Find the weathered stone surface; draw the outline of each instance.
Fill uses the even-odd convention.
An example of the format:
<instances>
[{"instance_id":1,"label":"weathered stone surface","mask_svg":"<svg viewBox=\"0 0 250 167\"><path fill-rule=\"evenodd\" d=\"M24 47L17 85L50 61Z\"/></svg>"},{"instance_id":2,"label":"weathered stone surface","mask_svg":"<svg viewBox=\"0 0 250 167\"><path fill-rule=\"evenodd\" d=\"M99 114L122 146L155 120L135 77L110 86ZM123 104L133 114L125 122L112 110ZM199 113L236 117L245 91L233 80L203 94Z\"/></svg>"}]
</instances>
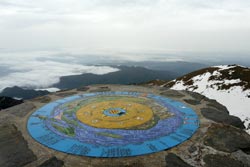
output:
<instances>
[{"instance_id":1,"label":"weathered stone surface","mask_svg":"<svg viewBox=\"0 0 250 167\"><path fill-rule=\"evenodd\" d=\"M0 166L3 167L20 167L25 165L37 159L33 152L29 149L27 143L22 136L21 131L20 133L14 125L0 125Z\"/></svg>"},{"instance_id":2,"label":"weathered stone surface","mask_svg":"<svg viewBox=\"0 0 250 167\"><path fill-rule=\"evenodd\" d=\"M128 161L124 161L120 160L122 161L113 161L112 163L108 162L103 162L102 164L98 163L100 164L93 164L93 167L144 167L145 165L141 162L137 160L138 161L126 162Z\"/></svg>"},{"instance_id":3,"label":"weathered stone surface","mask_svg":"<svg viewBox=\"0 0 250 167\"><path fill-rule=\"evenodd\" d=\"M182 91L188 94L195 99L199 101L203 100L207 100L207 97L204 96L198 93L194 92L186 91Z\"/></svg>"},{"instance_id":4,"label":"weathered stone surface","mask_svg":"<svg viewBox=\"0 0 250 167\"><path fill-rule=\"evenodd\" d=\"M48 96L40 96L42 97L38 97L36 98L31 100L31 101L43 103L49 103L51 100L52 99Z\"/></svg>"},{"instance_id":5,"label":"weathered stone surface","mask_svg":"<svg viewBox=\"0 0 250 167\"><path fill-rule=\"evenodd\" d=\"M250 148L242 148L241 150L247 154L249 154L250 156Z\"/></svg>"},{"instance_id":6,"label":"weathered stone surface","mask_svg":"<svg viewBox=\"0 0 250 167\"><path fill-rule=\"evenodd\" d=\"M95 89L89 91L91 92L100 92L111 91L111 89L107 86L102 86Z\"/></svg>"},{"instance_id":7,"label":"weathered stone surface","mask_svg":"<svg viewBox=\"0 0 250 167\"><path fill-rule=\"evenodd\" d=\"M250 149L250 135L246 133L246 132L239 129L235 128L231 126L225 125L213 124L208 130L207 135L204 140L204 144L209 146L212 147L217 150L231 153L241 149Z\"/></svg>"},{"instance_id":8,"label":"weathered stone surface","mask_svg":"<svg viewBox=\"0 0 250 167\"><path fill-rule=\"evenodd\" d=\"M144 166L139 160L138 162L134 162L130 164L123 166L120 167L144 167Z\"/></svg>"},{"instance_id":9,"label":"weathered stone surface","mask_svg":"<svg viewBox=\"0 0 250 167\"><path fill-rule=\"evenodd\" d=\"M189 153L193 153L193 152L197 151L197 147L196 147L193 145L188 148Z\"/></svg>"},{"instance_id":10,"label":"weathered stone surface","mask_svg":"<svg viewBox=\"0 0 250 167\"><path fill-rule=\"evenodd\" d=\"M185 102L192 105L197 105L201 104L200 101L196 100L188 99L184 99Z\"/></svg>"},{"instance_id":11,"label":"weathered stone surface","mask_svg":"<svg viewBox=\"0 0 250 167\"><path fill-rule=\"evenodd\" d=\"M60 93L56 93L55 95L61 97L65 97L70 96L78 93L76 92L58 92Z\"/></svg>"},{"instance_id":12,"label":"weathered stone surface","mask_svg":"<svg viewBox=\"0 0 250 167\"><path fill-rule=\"evenodd\" d=\"M2 124L9 123L9 125L12 118L13 120L14 115L8 114L4 114L6 115L1 115L0 118L0 124Z\"/></svg>"},{"instance_id":13,"label":"weathered stone surface","mask_svg":"<svg viewBox=\"0 0 250 167\"><path fill-rule=\"evenodd\" d=\"M231 155L231 157L242 162L245 166L249 166L250 167L250 155L245 154L243 151L239 150L240 151L233 152Z\"/></svg>"},{"instance_id":14,"label":"weathered stone surface","mask_svg":"<svg viewBox=\"0 0 250 167\"><path fill-rule=\"evenodd\" d=\"M169 97L173 97L180 98L186 96L182 94L175 90L168 89L170 90L167 90L161 93L161 95L163 95Z\"/></svg>"},{"instance_id":15,"label":"weathered stone surface","mask_svg":"<svg viewBox=\"0 0 250 167\"><path fill-rule=\"evenodd\" d=\"M202 108L201 111L202 115L206 118L214 121L220 123L222 123L234 126L241 129L245 129L244 123L237 117L229 115L229 114L224 111L222 111L212 108Z\"/></svg>"},{"instance_id":16,"label":"weathered stone surface","mask_svg":"<svg viewBox=\"0 0 250 167\"><path fill-rule=\"evenodd\" d=\"M166 161L166 165L167 163L166 167L193 167L182 160L182 159L175 154L171 153L167 154L169 155L166 155L165 159Z\"/></svg>"},{"instance_id":17,"label":"weathered stone surface","mask_svg":"<svg viewBox=\"0 0 250 167\"><path fill-rule=\"evenodd\" d=\"M81 87L80 87L75 90L79 91L85 91L89 90L89 87L85 86Z\"/></svg>"},{"instance_id":18,"label":"weathered stone surface","mask_svg":"<svg viewBox=\"0 0 250 167\"><path fill-rule=\"evenodd\" d=\"M211 107L218 110L222 111L226 113L230 113L229 112L226 107L219 103L215 100L211 99L207 99L206 101L210 102L206 105L209 106L211 109Z\"/></svg>"},{"instance_id":19,"label":"weathered stone surface","mask_svg":"<svg viewBox=\"0 0 250 167\"><path fill-rule=\"evenodd\" d=\"M244 166L244 164L239 161L232 158L228 156L224 156L220 155L208 154L210 155L206 155L203 160L207 164L204 166L209 167L246 167L248 166Z\"/></svg>"},{"instance_id":20,"label":"weathered stone surface","mask_svg":"<svg viewBox=\"0 0 250 167\"><path fill-rule=\"evenodd\" d=\"M61 160L59 160L55 157L53 157L51 158L40 165L37 167L62 167L64 164L65 163Z\"/></svg>"},{"instance_id":21,"label":"weathered stone surface","mask_svg":"<svg viewBox=\"0 0 250 167\"><path fill-rule=\"evenodd\" d=\"M5 110L4 111L10 114L12 114L19 117L23 117L27 115L31 110L35 108L35 107L32 103L28 102L24 103L23 103L19 105L9 108Z\"/></svg>"}]
</instances>

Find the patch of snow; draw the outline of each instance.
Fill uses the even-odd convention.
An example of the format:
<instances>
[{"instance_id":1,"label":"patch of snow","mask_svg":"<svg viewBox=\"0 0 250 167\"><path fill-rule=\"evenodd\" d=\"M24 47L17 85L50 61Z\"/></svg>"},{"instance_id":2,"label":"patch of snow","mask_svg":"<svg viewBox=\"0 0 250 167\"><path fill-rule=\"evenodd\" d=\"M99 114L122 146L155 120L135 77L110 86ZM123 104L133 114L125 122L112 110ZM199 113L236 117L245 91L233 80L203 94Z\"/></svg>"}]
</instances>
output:
<instances>
[{"instance_id":1,"label":"patch of snow","mask_svg":"<svg viewBox=\"0 0 250 167\"><path fill-rule=\"evenodd\" d=\"M208 72L204 73L204 74L193 77L193 79L192 79L194 82L193 86L195 86L198 88L194 91L198 92L201 92L206 89L208 84L207 85L209 78L210 78L212 74Z\"/></svg>"},{"instance_id":2,"label":"patch of snow","mask_svg":"<svg viewBox=\"0 0 250 167\"><path fill-rule=\"evenodd\" d=\"M225 70L237 67L247 68L245 66L239 65L217 65L219 66L214 66L212 67L217 67L221 69L219 70Z\"/></svg>"},{"instance_id":3,"label":"patch of snow","mask_svg":"<svg viewBox=\"0 0 250 167\"><path fill-rule=\"evenodd\" d=\"M49 88L35 89L35 90L39 91L39 90L43 91L54 92L60 91L60 89L59 88L51 87L53 88Z\"/></svg>"},{"instance_id":4,"label":"patch of snow","mask_svg":"<svg viewBox=\"0 0 250 167\"><path fill-rule=\"evenodd\" d=\"M18 100L22 100L22 98L14 97L13 98L13 99Z\"/></svg>"},{"instance_id":5,"label":"patch of snow","mask_svg":"<svg viewBox=\"0 0 250 167\"><path fill-rule=\"evenodd\" d=\"M225 80L224 83L225 84L229 85L230 84L240 83L242 81L239 79L235 79L233 80Z\"/></svg>"},{"instance_id":6,"label":"patch of snow","mask_svg":"<svg viewBox=\"0 0 250 167\"><path fill-rule=\"evenodd\" d=\"M182 81L177 81L175 85L172 85L174 86L170 89L181 90L185 90L186 88L186 86L184 86L184 82Z\"/></svg>"},{"instance_id":7,"label":"patch of snow","mask_svg":"<svg viewBox=\"0 0 250 167\"><path fill-rule=\"evenodd\" d=\"M246 68L246 66L238 65L220 65L216 66L212 66L212 67L216 67L221 69L218 71L225 70L233 68L238 67Z\"/></svg>"},{"instance_id":8,"label":"patch of snow","mask_svg":"<svg viewBox=\"0 0 250 167\"><path fill-rule=\"evenodd\" d=\"M230 75L232 75L232 74L234 71L235 70L231 70L227 73Z\"/></svg>"},{"instance_id":9,"label":"patch of snow","mask_svg":"<svg viewBox=\"0 0 250 167\"><path fill-rule=\"evenodd\" d=\"M233 80L219 80L221 81L217 80L210 80L209 83L210 85L217 84L229 85L239 83L242 81L239 79L235 79Z\"/></svg>"},{"instance_id":10,"label":"patch of snow","mask_svg":"<svg viewBox=\"0 0 250 167\"><path fill-rule=\"evenodd\" d=\"M233 66L225 65L220 65L216 66L212 66L215 67L220 68L220 70L225 70L230 69L235 67L237 66L231 65Z\"/></svg>"},{"instance_id":11,"label":"patch of snow","mask_svg":"<svg viewBox=\"0 0 250 167\"><path fill-rule=\"evenodd\" d=\"M234 87L233 87L228 90L218 90L211 88L210 88L203 90L202 94L211 99L214 99L220 103L226 106L230 114L238 117L243 121L245 121L244 124L247 128L250 123L250 120L246 121L248 120L245 119L250 118L249 106L250 108L250 98L246 98L247 92L243 92L241 87L240 86L236 86ZM250 129L248 129L249 134L250 133ZM227 92L229 91L230 93Z\"/></svg>"},{"instance_id":12,"label":"patch of snow","mask_svg":"<svg viewBox=\"0 0 250 167\"><path fill-rule=\"evenodd\" d=\"M211 74L214 76L220 77L222 74L222 73L218 71L215 71Z\"/></svg>"},{"instance_id":13,"label":"patch of snow","mask_svg":"<svg viewBox=\"0 0 250 167\"><path fill-rule=\"evenodd\" d=\"M209 73L209 72L193 77L192 80L194 81L193 85L189 85L185 86L183 81L180 81L176 82L176 84L171 87L171 89L180 90L184 90L193 91L201 94L211 99L214 99L225 106L226 106L230 114L238 117L243 121L246 128L250 125L250 109L249 111L250 103L250 98L246 97L250 94L250 90L244 91L243 91L242 87L238 86L231 87L230 89L226 90L218 90L218 86L216 84L220 83L225 84L232 84L241 82L241 80L240 79L232 80L226 80L222 81L212 80L209 81L210 76L213 75L219 75L219 71L214 71L213 74ZM228 69L232 67L234 66L227 67L229 66L223 66L223 69ZM246 131L250 134L250 128ZM195 90L194 87L198 87Z\"/></svg>"}]
</instances>

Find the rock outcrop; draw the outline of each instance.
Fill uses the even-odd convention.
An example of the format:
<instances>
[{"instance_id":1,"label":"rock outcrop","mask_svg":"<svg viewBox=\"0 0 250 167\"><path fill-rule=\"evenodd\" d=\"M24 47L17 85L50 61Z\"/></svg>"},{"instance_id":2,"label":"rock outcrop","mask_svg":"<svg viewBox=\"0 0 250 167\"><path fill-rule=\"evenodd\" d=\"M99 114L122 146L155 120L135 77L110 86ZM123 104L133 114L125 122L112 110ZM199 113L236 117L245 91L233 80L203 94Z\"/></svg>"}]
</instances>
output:
<instances>
[{"instance_id":1,"label":"rock outcrop","mask_svg":"<svg viewBox=\"0 0 250 167\"><path fill-rule=\"evenodd\" d=\"M19 100L4 96L1 96L0 99L0 110L8 108L19 104L23 103L23 100Z\"/></svg>"},{"instance_id":2,"label":"rock outcrop","mask_svg":"<svg viewBox=\"0 0 250 167\"><path fill-rule=\"evenodd\" d=\"M22 134L17 128L15 125L8 124L6 125L0 125L0 166L5 167L11 167L24 166L36 160L38 156L34 155L33 151L28 148L28 144L26 140L23 138Z\"/></svg>"}]
</instances>

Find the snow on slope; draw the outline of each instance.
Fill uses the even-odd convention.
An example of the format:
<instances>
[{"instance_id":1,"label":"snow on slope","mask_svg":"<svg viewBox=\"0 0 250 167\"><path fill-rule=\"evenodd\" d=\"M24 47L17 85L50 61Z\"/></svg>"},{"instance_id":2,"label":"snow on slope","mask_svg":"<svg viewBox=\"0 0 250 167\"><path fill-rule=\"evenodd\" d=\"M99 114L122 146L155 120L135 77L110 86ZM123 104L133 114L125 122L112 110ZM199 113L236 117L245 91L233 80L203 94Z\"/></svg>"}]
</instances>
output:
<instances>
[{"instance_id":1,"label":"snow on slope","mask_svg":"<svg viewBox=\"0 0 250 167\"><path fill-rule=\"evenodd\" d=\"M250 134L250 86L249 88L250 82L250 68L245 67L233 65L231 66L216 66L205 69L200 70L186 75L168 83L164 85L176 90L184 90L193 91L202 94L211 99L215 99L220 103L226 106L231 115L239 117L244 123L248 133Z\"/></svg>"},{"instance_id":2,"label":"snow on slope","mask_svg":"<svg viewBox=\"0 0 250 167\"><path fill-rule=\"evenodd\" d=\"M53 87L49 88L37 89L34 90L40 91L39 90L43 91L54 92L60 91L60 89L55 87Z\"/></svg>"}]
</instances>

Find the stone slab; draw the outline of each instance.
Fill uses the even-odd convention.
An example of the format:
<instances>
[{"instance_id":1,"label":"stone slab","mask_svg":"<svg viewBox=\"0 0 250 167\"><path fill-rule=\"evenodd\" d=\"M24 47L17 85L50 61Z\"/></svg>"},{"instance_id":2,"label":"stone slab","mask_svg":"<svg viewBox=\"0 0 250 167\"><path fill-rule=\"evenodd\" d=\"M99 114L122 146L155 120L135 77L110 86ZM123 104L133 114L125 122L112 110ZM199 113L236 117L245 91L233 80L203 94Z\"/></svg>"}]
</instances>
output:
<instances>
[{"instance_id":1,"label":"stone slab","mask_svg":"<svg viewBox=\"0 0 250 167\"><path fill-rule=\"evenodd\" d=\"M10 125L6 124L7 125L0 125L0 166L3 167L20 167L24 166L29 163L35 161L37 158L34 154L28 147L27 143L24 139L20 131L18 131L16 127L14 125Z\"/></svg>"}]
</instances>

